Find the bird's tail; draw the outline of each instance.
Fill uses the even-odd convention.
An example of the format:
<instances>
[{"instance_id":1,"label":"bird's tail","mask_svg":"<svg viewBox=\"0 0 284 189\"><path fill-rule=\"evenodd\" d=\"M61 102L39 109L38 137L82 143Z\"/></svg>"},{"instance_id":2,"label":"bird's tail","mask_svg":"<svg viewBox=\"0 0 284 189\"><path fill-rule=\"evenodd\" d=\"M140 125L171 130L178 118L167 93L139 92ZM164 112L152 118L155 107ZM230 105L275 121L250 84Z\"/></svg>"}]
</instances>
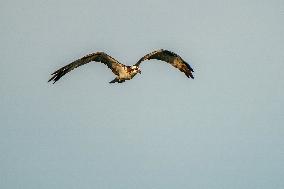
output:
<instances>
[{"instance_id":1,"label":"bird's tail","mask_svg":"<svg viewBox=\"0 0 284 189\"><path fill-rule=\"evenodd\" d=\"M119 82L118 78L116 78L111 81L108 83L114 83Z\"/></svg>"}]
</instances>

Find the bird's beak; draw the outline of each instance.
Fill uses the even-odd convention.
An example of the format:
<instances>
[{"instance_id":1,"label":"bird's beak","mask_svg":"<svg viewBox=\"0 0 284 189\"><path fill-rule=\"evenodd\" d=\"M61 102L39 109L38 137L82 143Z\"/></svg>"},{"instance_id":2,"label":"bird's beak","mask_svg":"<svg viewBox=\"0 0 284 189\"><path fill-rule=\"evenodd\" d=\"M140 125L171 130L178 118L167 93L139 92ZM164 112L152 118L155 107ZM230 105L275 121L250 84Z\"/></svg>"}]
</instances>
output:
<instances>
[{"instance_id":1,"label":"bird's beak","mask_svg":"<svg viewBox=\"0 0 284 189\"><path fill-rule=\"evenodd\" d=\"M141 70L139 68L138 73L141 74Z\"/></svg>"}]
</instances>

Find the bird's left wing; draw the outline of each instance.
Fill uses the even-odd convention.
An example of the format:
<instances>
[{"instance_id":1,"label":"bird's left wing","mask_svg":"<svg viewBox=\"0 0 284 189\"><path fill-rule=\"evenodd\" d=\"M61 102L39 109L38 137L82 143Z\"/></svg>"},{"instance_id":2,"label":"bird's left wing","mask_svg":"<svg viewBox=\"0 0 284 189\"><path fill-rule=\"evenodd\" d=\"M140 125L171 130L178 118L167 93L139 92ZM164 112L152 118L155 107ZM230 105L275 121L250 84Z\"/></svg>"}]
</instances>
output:
<instances>
[{"instance_id":1,"label":"bird's left wing","mask_svg":"<svg viewBox=\"0 0 284 189\"><path fill-rule=\"evenodd\" d=\"M138 66L144 61L147 60L155 59L163 61L169 63L173 66L179 69L180 71L185 73L185 75L189 78L190 76L193 80L194 78L192 72L194 72L190 65L186 62L178 55L170 51L162 49L155 51L148 54L142 57L135 65Z\"/></svg>"}]
</instances>

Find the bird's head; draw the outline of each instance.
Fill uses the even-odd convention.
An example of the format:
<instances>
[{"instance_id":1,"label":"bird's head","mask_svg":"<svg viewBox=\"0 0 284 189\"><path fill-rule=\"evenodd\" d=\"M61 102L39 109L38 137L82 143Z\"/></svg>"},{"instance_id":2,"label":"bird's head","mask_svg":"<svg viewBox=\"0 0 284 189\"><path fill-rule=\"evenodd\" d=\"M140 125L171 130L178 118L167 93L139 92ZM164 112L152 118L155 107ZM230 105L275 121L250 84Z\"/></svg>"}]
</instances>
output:
<instances>
[{"instance_id":1,"label":"bird's head","mask_svg":"<svg viewBox=\"0 0 284 189\"><path fill-rule=\"evenodd\" d=\"M140 73L141 75L141 69L137 66L133 66L131 67L134 73Z\"/></svg>"}]
</instances>

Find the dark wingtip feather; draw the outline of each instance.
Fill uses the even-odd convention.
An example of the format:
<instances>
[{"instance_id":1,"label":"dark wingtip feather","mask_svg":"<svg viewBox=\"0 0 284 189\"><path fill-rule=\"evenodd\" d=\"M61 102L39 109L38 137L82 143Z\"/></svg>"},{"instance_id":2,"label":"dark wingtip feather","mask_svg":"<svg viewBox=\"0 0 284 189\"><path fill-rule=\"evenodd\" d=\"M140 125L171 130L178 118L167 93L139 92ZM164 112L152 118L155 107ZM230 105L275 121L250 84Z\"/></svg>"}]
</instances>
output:
<instances>
[{"instance_id":1,"label":"dark wingtip feather","mask_svg":"<svg viewBox=\"0 0 284 189\"><path fill-rule=\"evenodd\" d=\"M52 81L55 77L56 76L52 76L48 81L48 82ZM52 74L51 73L51 75L52 75Z\"/></svg>"},{"instance_id":2,"label":"dark wingtip feather","mask_svg":"<svg viewBox=\"0 0 284 189\"><path fill-rule=\"evenodd\" d=\"M60 78L66 74L66 72L62 71L58 71L60 72L56 72L50 75L54 75L47 81L49 82L53 80L54 81L53 84L55 84Z\"/></svg>"},{"instance_id":3,"label":"dark wingtip feather","mask_svg":"<svg viewBox=\"0 0 284 189\"><path fill-rule=\"evenodd\" d=\"M186 62L183 60L184 63L191 72L194 72L193 68Z\"/></svg>"},{"instance_id":4,"label":"dark wingtip feather","mask_svg":"<svg viewBox=\"0 0 284 189\"><path fill-rule=\"evenodd\" d=\"M189 78L194 79L194 77L191 71L189 71L184 74Z\"/></svg>"}]
</instances>

